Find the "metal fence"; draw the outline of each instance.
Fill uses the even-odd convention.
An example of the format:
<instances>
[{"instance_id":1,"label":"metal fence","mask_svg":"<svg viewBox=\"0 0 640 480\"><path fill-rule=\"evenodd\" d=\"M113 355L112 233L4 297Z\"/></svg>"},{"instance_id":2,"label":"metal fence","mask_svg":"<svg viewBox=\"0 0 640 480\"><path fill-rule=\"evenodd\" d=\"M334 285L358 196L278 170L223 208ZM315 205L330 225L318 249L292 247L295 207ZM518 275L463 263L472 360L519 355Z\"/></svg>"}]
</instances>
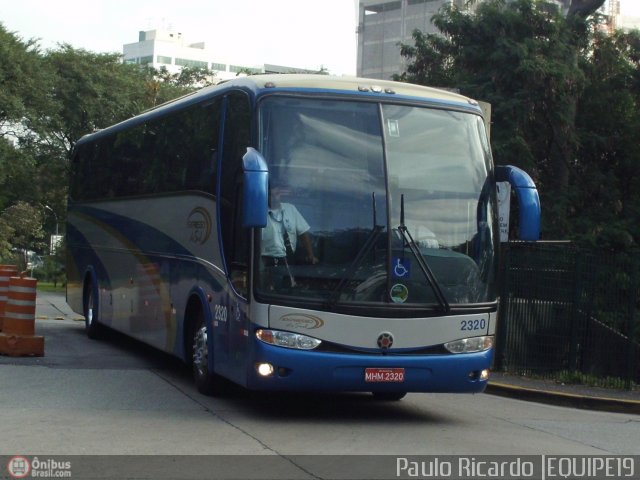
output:
<instances>
[{"instance_id":1,"label":"metal fence","mask_svg":"<svg viewBox=\"0 0 640 480\"><path fill-rule=\"evenodd\" d=\"M640 252L616 253L578 248L569 243L535 242L512 242L503 246L501 273L501 309L497 334L496 369L514 373L560 379L585 381L593 385L632 388L633 383L640 383L640 294Z\"/></svg>"}]
</instances>

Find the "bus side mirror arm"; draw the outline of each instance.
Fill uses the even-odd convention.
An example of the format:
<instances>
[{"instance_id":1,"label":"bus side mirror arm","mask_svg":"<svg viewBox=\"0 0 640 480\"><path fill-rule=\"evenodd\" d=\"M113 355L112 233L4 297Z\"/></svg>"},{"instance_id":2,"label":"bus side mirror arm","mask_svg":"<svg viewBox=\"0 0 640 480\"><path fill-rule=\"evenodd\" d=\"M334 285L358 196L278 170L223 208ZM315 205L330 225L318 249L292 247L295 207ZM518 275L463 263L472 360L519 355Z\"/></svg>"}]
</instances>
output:
<instances>
[{"instance_id":1,"label":"bus side mirror arm","mask_svg":"<svg viewBox=\"0 0 640 480\"><path fill-rule=\"evenodd\" d=\"M516 195L518 202L520 215L519 230L519 239L527 241L536 241L540 239L541 225L541 210L538 192L534 182L528 174L515 166L505 165L495 167L495 174L496 182L509 182Z\"/></svg>"},{"instance_id":2,"label":"bus side mirror arm","mask_svg":"<svg viewBox=\"0 0 640 480\"><path fill-rule=\"evenodd\" d=\"M243 200L242 225L247 228L255 227L262 228L266 226L267 222L268 200L268 179L269 177L267 164L264 158L258 151L253 148L249 147L243 158L243 172L244 177Z\"/></svg>"}]
</instances>

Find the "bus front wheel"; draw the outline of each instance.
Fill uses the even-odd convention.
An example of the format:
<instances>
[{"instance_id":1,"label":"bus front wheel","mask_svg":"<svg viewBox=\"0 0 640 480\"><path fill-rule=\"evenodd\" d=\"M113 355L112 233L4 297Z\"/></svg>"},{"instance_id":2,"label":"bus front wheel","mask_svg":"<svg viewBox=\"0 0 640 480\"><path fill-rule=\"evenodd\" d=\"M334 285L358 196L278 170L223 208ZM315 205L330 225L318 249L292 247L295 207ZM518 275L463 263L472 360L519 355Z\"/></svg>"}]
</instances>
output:
<instances>
[{"instance_id":1,"label":"bus front wheel","mask_svg":"<svg viewBox=\"0 0 640 480\"><path fill-rule=\"evenodd\" d=\"M209 371L209 359L208 336L208 331L201 312L194 323L195 328L193 329L192 344L192 365L194 380L197 388L200 393L207 395L213 395L217 393L216 382L216 377L214 373Z\"/></svg>"}]
</instances>

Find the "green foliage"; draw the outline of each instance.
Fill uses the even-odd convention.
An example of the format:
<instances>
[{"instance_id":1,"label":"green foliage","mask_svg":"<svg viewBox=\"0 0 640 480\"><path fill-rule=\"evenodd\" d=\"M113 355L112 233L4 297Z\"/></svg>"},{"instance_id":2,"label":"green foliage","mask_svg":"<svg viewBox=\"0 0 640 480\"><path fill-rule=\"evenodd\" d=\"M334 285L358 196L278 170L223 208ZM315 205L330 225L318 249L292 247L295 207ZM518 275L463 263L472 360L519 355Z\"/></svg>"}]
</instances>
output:
<instances>
[{"instance_id":1,"label":"green foliage","mask_svg":"<svg viewBox=\"0 0 640 480\"><path fill-rule=\"evenodd\" d=\"M57 293L64 294L66 290L66 286L63 282L55 284L53 282L41 281L39 277L35 277L39 279L38 280L37 288L38 292Z\"/></svg>"},{"instance_id":2,"label":"green foliage","mask_svg":"<svg viewBox=\"0 0 640 480\"><path fill-rule=\"evenodd\" d=\"M22 252L22 264L26 265L27 261L27 250L38 250L44 248L46 244L44 241L45 233L42 227L43 223L43 216L41 210L26 202L19 201L4 210L0 216L0 228L4 227L6 232L10 232L9 237L11 246L16 249ZM7 235L0 234L0 238Z\"/></svg>"},{"instance_id":3,"label":"green foliage","mask_svg":"<svg viewBox=\"0 0 640 480\"><path fill-rule=\"evenodd\" d=\"M3 85L0 89L0 137L10 134L18 134L21 130L19 126L21 121L40 106L43 97L40 92L42 88L42 74L39 68L39 54L35 40L31 40L26 42L7 30L4 25L0 23L0 85Z\"/></svg>"},{"instance_id":4,"label":"green foliage","mask_svg":"<svg viewBox=\"0 0 640 480\"><path fill-rule=\"evenodd\" d=\"M0 212L10 205L16 199L20 198L26 201L34 201L36 195L37 187L33 181L36 174L36 166L35 161L29 152L18 148L6 138L0 137Z\"/></svg>"},{"instance_id":5,"label":"green foliage","mask_svg":"<svg viewBox=\"0 0 640 480\"><path fill-rule=\"evenodd\" d=\"M38 279L38 288L50 291L54 291L59 287L66 285L66 278L65 261L66 247L64 238L52 255L44 255L42 258L42 264L38 265L31 273L33 277ZM42 282L46 282L49 286L42 286Z\"/></svg>"},{"instance_id":6,"label":"green foliage","mask_svg":"<svg viewBox=\"0 0 640 480\"><path fill-rule=\"evenodd\" d=\"M46 289L50 291L57 289L58 286L62 286L65 284L66 280L64 265L57 256L52 255L43 257L43 264L33 271L33 276L39 280L39 284L38 286L40 289L40 282L45 282L51 285L52 289Z\"/></svg>"},{"instance_id":7,"label":"green foliage","mask_svg":"<svg viewBox=\"0 0 640 480\"><path fill-rule=\"evenodd\" d=\"M145 83L148 79L147 72L134 65L120 63L120 56L116 54L100 54L75 49L68 45L63 45L57 50L48 52L42 59L44 68L50 73L55 105L53 110L34 120L38 131L47 135L47 145L52 147L61 154L68 154L80 137L97 129L103 128L135 115L149 106L145 102Z\"/></svg>"},{"instance_id":8,"label":"green foliage","mask_svg":"<svg viewBox=\"0 0 640 480\"><path fill-rule=\"evenodd\" d=\"M68 161L75 143L84 135L116 123L207 84L212 79L208 72L201 69L186 69L177 75L129 64L122 64L119 54L98 54L66 45L41 53L35 40L24 41L0 24L0 165L0 257L11 260L13 249L40 251L47 246L44 237L57 231L63 235L68 184Z\"/></svg>"},{"instance_id":9,"label":"green foliage","mask_svg":"<svg viewBox=\"0 0 640 480\"><path fill-rule=\"evenodd\" d=\"M215 72L206 68L198 67L184 67L179 73L171 73L164 67L162 67L153 74L158 82L164 86L167 91L169 86L177 89L174 93L179 94L183 93L185 89L189 90L195 86L202 88L217 83Z\"/></svg>"},{"instance_id":10,"label":"green foliage","mask_svg":"<svg viewBox=\"0 0 640 480\"><path fill-rule=\"evenodd\" d=\"M0 263L4 263L9 261L12 257L12 244L11 240L13 236L14 232L13 228L8 224L6 220L0 217Z\"/></svg>"},{"instance_id":11,"label":"green foliage","mask_svg":"<svg viewBox=\"0 0 640 480\"><path fill-rule=\"evenodd\" d=\"M407 70L398 79L411 82L456 89L469 96L492 104L492 147L496 163L517 165L528 171L537 183L543 207L543 235L549 239L566 238L614 249L626 249L640 242L640 170L640 150L637 145L637 133L640 129L640 37L638 33L605 35L597 28L599 19L594 13L604 0L573 0L567 17L562 16L560 10L541 0L490 1L479 3L472 13L453 6L443 8L432 20L443 34L427 35L419 31L414 32L415 45L401 45L401 52L408 62Z\"/></svg>"},{"instance_id":12,"label":"green foliage","mask_svg":"<svg viewBox=\"0 0 640 480\"><path fill-rule=\"evenodd\" d=\"M583 242L621 250L638 243L640 232L638 221L640 217L640 153L637 138L640 127L640 32L636 31L629 33L618 32L610 37L596 32L593 39L593 48L581 60L581 66L587 78L587 86L578 103L577 127L580 143L576 165L574 197L576 233Z\"/></svg>"},{"instance_id":13,"label":"green foliage","mask_svg":"<svg viewBox=\"0 0 640 480\"><path fill-rule=\"evenodd\" d=\"M633 385L629 388L627 387L628 382L626 379L617 377L607 376L600 376L589 374L587 374L577 371L562 370L564 371L556 372L553 375L554 380L558 383L576 385L584 385L586 386L613 389L637 389L637 386Z\"/></svg>"},{"instance_id":14,"label":"green foliage","mask_svg":"<svg viewBox=\"0 0 640 480\"><path fill-rule=\"evenodd\" d=\"M18 247L27 249L33 246L41 247L41 243L44 237L44 232L42 229L42 214L39 209L28 203L20 201L3 211L1 217L13 230L13 244Z\"/></svg>"},{"instance_id":15,"label":"green foliage","mask_svg":"<svg viewBox=\"0 0 640 480\"><path fill-rule=\"evenodd\" d=\"M496 163L518 165L532 174L540 189L544 212L543 231L545 238L572 238L588 244L624 250L640 241L639 150L636 137L640 127L640 35L618 33L610 38L597 32L593 13L604 0L573 0L568 18L563 17L546 2L535 0L477 2L474 14L452 6L439 12L433 20L444 35L430 35L414 31L414 44L400 47L409 67L398 79L423 84L458 89L464 94L493 104L492 145ZM122 63L118 54L98 54L62 45L57 49L41 53L35 40L24 41L0 24L0 207L0 213L22 201L38 207L48 234L64 224L69 152L81 136L117 122L212 82L209 71L185 68L180 75ZM12 227L5 219L0 225L0 256L14 245Z\"/></svg>"},{"instance_id":16,"label":"green foliage","mask_svg":"<svg viewBox=\"0 0 640 480\"><path fill-rule=\"evenodd\" d=\"M493 112L492 144L497 163L515 165L526 169L539 179L554 150L565 147L557 142L573 140L573 134L565 126L572 116L566 105L581 88L581 73L569 60L573 51L567 39L568 33L559 11L549 10L529 0L520 0L507 3L495 0L480 4L473 15L452 6L444 9L434 17L434 23L445 36L414 33L415 47L404 48L403 53L411 62L403 79L413 82L460 89L461 93L492 103Z\"/></svg>"}]
</instances>

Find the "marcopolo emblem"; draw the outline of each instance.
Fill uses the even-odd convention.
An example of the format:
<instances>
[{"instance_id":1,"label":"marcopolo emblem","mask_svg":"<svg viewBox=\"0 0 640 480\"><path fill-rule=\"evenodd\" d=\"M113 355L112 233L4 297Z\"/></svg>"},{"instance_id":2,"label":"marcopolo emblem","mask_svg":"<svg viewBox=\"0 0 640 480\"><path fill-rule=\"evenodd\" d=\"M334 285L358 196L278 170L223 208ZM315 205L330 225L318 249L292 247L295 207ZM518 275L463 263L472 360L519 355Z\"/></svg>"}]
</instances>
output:
<instances>
[{"instance_id":1,"label":"marcopolo emblem","mask_svg":"<svg viewBox=\"0 0 640 480\"><path fill-rule=\"evenodd\" d=\"M187 226L191 231L189 239L191 243L203 245L208 240L211 234L212 224L211 216L205 208L201 207L196 207L190 213L187 220Z\"/></svg>"},{"instance_id":2,"label":"marcopolo emblem","mask_svg":"<svg viewBox=\"0 0 640 480\"><path fill-rule=\"evenodd\" d=\"M384 332L379 335L379 336L377 340L377 346L383 350L387 350L393 345L394 339L392 334L388 332Z\"/></svg>"},{"instance_id":3,"label":"marcopolo emblem","mask_svg":"<svg viewBox=\"0 0 640 480\"><path fill-rule=\"evenodd\" d=\"M322 328L324 325L324 321L320 318L316 316L305 314L288 314L281 317L280 320L285 323L287 327L292 328L315 329Z\"/></svg>"}]
</instances>

